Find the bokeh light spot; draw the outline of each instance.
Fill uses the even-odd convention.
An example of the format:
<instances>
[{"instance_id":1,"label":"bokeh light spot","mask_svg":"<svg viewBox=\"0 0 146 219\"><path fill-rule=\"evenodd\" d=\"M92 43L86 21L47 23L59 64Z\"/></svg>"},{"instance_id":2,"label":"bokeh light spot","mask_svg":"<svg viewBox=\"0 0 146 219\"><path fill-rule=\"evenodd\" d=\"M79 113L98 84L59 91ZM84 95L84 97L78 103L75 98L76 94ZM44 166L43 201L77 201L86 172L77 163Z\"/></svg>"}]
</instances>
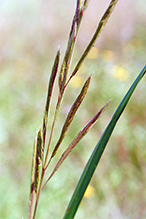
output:
<instances>
[{"instance_id":1,"label":"bokeh light spot","mask_svg":"<svg viewBox=\"0 0 146 219\"><path fill-rule=\"evenodd\" d=\"M95 47L93 47L87 57L89 59L94 59L98 58L99 54L99 50Z\"/></svg>"},{"instance_id":2,"label":"bokeh light spot","mask_svg":"<svg viewBox=\"0 0 146 219\"><path fill-rule=\"evenodd\" d=\"M128 71L123 68L119 66L114 66L112 69L112 73L114 78L118 79L118 80L123 82L124 81L128 80L129 76L129 75Z\"/></svg>"},{"instance_id":3,"label":"bokeh light spot","mask_svg":"<svg viewBox=\"0 0 146 219\"><path fill-rule=\"evenodd\" d=\"M89 185L86 190L85 194L84 195L85 198L92 198L95 194L95 188L93 186Z\"/></svg>"},{"instance_id":4,"label":"bokeh light spot","mask_svg":"<svg viewBox=\"0 0 146 219\"><path fill-rule=\"evenodd\" d=\"M113 62L115 59L115 53L113 51L109 50L104 50L101 55L102 59L107 62Z\"/></svg>"},{"instance_id":5,"label":"bokeh light spot","mask_svg":"<svg viewBox=\"0 0 146 219\"><path fill-rule=\"evenodd\" d=\"M72 78L70 82L71 87L78 88L76 87L81 87L83 84L83 77L79 76L76 76Z\"/></svg>"}]
</instances>

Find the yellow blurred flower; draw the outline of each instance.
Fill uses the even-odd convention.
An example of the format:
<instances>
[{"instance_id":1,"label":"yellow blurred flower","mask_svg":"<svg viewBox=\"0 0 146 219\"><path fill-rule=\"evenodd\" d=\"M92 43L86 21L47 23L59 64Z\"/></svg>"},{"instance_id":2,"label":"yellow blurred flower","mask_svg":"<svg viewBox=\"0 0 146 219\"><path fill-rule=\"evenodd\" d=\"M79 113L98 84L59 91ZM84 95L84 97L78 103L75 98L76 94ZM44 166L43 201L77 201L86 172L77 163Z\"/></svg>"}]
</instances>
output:
<instances>
[{"instance_id":1,"label":"yellow blurred flower","mask_svg":"<svg viewBox=\"0 0 146 219\"><path fill-rule=\"evenodd\" d=\"M81 74L85 73L86 69L85 63L84 65L83 63L80 68L79 69L79 70L77 74Z\"/></svg>"},{"instance_id":2,"label":"yellow blurred flower","mask_svg":"<svg viewBox=\"0 0 146 219\"><path fill-rule=\"evenodd\" d=\"M113 51L109 50L104 50L101 54L102 59L107 62L111 62L115 60L115 53Z\"/></svg>"},{"instance_id":3,"label":"yellow blurred flower","mask_svg":"<svg viewBox=\"0 0 146 219\"><path fill-rule=\"evenodd\" d=\"M94 59L98 58L99 54L99 50L95 47L93 47L89 53L87 57L89 59Z\"/></svg>"},{"instance_id":4,"label":"yellow blurred flower","mask_svg":"<svg viewBox=\"0 0 146 219\"><path fill-rule=\"evenodd\" d=\"M83 78L84 77L78 76L77 75L73 77L70 82L70 85L75 88L80 87L82 86L84 81Z\"/></svg>"},{"instance_id":5,"label":"yellow blurred flower","mask_svg":"<svg viewBox=\"0 0 146 219\"><path fill-rule=\"evenodd\" d=\"M95 188L93 186L89 185L86 190L84 196L86 198L92 198L95 194Z\"/></svg>"},{"instance_id":6,"label":"yellow blurred flower","mask_svg":"<svg viewBox=\"0 0 146 219\"><path fill-rule=\"evenodd\" d=\"M128 52L133 53L137 51L137 50L141 50L143 46L142 41L138 39L134 39L132 40L127 44L123 47L123 51L126 53L130 53Z\"/></svg>"},{"instance_id":7,"label":"yellow blurred flower","mask_svg":"<svg viewBox=\"0 0 146 219\"><path fill-rule=\"evenodd\" d=\"M120 81L123 81L121 82L128 80L129 76L129 75L128 71L123 68L119 66L115 66L112 68L112 72L113 76L114 77Z\"/></svg>"}]
</instances>

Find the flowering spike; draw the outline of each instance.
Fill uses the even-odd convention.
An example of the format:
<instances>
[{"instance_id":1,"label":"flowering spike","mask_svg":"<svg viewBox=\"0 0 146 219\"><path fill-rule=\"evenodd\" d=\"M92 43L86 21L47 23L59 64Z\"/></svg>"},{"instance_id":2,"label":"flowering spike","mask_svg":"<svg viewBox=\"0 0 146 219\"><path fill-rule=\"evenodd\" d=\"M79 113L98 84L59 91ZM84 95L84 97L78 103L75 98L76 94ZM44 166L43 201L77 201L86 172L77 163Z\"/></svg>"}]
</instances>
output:
<instances>
[{"instance_id":1,"label":"flowering spike","mask_svg":"<svg viewBox=\"0 0 146 219\"><path fill-rule=\"evenodd\" d=\"M65 159L72 150L77 144L87 133L97 121L98 120L100 116L108 105L111 100L109 101L108 101L106 105L100 109L100 110L86 125L78 134L68 147L62 155L55 167L50 176L43 187L46 185L46 184L54 174Z\"/></svg>"},{"instance_id":2,"label":"flowering spike","mask_svg":"<svg viewBox=\"0 0 146 219\"><path fill-rule=\"evenodd\" d=\"M63 127L62 130L60 137L53 151L51 158L54 157L54 156L56 153L61 143L65 136L66 132L67 132L70 125L78 109L84 98L86 94L91 80L91 76L90 76L85 83L79 95L73 104L68 114Z\"/></svg>"}]
</instances>

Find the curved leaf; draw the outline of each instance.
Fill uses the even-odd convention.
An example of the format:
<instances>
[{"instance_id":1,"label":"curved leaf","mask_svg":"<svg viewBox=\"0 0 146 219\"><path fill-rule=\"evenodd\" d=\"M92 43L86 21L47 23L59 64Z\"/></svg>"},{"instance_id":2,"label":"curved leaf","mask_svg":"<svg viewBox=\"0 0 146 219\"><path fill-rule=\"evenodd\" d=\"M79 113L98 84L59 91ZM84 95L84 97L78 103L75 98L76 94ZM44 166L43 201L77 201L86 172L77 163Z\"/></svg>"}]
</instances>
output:
<instances>
[{"instance_id":1,"label":"curved leaf","mask_svg":"<svg viewBox=\"0 0 146 219\"><path fill-rule=\"evenodd\" d=\"M95 170L101 157L109 139L114 129L117 122L125 108L130 98L139 82L142 78L146 72L146 66L145 66L136 79L128 91L119 105L112 118L104 132L96 146L88 161L80 178L73 195L68 206L63 219L70 219L74 218L76 212L82 199L87 187L89 184Z\"/></svg>"}]
</instances>

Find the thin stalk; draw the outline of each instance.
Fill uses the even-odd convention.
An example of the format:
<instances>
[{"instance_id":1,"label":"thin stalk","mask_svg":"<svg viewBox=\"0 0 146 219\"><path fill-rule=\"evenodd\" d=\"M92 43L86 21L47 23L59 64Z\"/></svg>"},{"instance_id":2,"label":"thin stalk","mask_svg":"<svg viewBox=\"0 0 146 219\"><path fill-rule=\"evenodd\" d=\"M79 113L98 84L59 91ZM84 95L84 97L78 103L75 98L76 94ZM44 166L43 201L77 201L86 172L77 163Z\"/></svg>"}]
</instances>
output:
<instances>
[{"instance_id":1,"label":"thin stalk","mask_svg":"<svg viewBox=\"0 0 146 219\"><path fill-rule=\"evenodd\" d=\"M55 114L51 129L49 141L46 154L45 159L44 165L44 169L46 169L48 166L50 162L50 160L48 163L49 152L53 136L54 129L55 127L55 123L56 123L59 110L61 102L60 98L58 98L57 106L56 107Z\"/></svg>"},{"instance_id":2,"label":"thin stalk","mask_svg":"<svg viewBox=\"0 0 146 219\"><path fill-rule=\"evenodd\" d=\"M33 191L30 198L30 202L29 215L29 219L32 219L33 215L34 199L35 199L35 190L33 190Z\"/></svg>"}]
</instances>

